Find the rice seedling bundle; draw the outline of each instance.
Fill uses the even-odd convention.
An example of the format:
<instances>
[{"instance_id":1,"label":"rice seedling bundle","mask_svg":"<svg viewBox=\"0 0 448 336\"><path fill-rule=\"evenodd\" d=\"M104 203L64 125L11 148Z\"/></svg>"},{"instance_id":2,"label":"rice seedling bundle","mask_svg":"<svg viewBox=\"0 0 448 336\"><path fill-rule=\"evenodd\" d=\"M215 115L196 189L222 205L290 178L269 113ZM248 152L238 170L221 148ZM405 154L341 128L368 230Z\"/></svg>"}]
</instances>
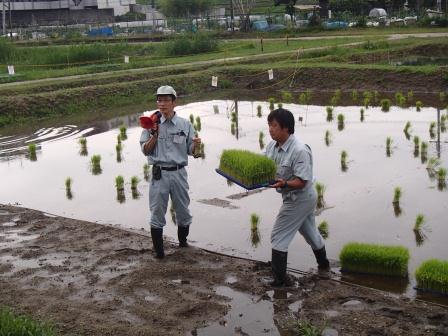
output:
<instances>
[{"instance_id":1,"label":"rice seedling bundle","mask_svg":"<svg viewBox=\"0 0 448 336\"><path fill-rule=\"evenodd\" d=\"M275 100L275 99L271 97L270 99L269 97L269 107L270 111L273 111L275 108L275 104L274 106Z\"/></svg>"},{"instance_id":2,"label":"rice seedling bundle","mask_svg":"<svg viewBox=\"0 0 448 336\"><path fill-rule=\"evenodd\" d=\"M197 131L201 131L201 120L199 116L197 117L196 118L196 123L195 128Z\"/></svg>"},{"instance_id":3,"label":"rice seedling bundle","mask_svg":"<svg viewBox=\"0 0 448 336\"><path fill-rule=\"evenodd\" d=\"M430 125L429 129L430 137L431 139L435 138L435 132L436 124L435 122L431 122Z\"/></svg>"},{"instance_id":4,"label":"rice seedling bundle","mask_svg":"<svg viewBox=\"0 0 448 336\"><path fill-rule=\"evenodd\" d=\"M67 179L66 177L65 184L66 190L70 190L71 188L72 180L69 176Z\"/></svg>"},{"instance_id":5,"label":"rice seedling bundle","mask_svg":"<svg viewBox=\"0 0 448 336\"><path fill-rule=\"evenodd\" d=\"M282 100L286 103L290 103L292 99L292 94L289 92L286 91L282 92Z\"/></svg>"},{"instance_id":6,"label":"rice seedling bundle","mask_svg":"<svg viewBox=\"0 0 448 336\"><path fill-rule=\"evenodd\" d=\"M422 263L417 269L415 275L417 283L417 287L420 289L433 291L438 292L442 294L448 294L448 261L441 260L435 259L429 259Z\"/></svg>"},{"instance_id":7,"label":"rice seedling bundle","mask_svg":"<svg viewBox=\"0 0 448 336\"><path fill-rule=\"evenodd\" d=\"M420 112L422 107L423 107L423 103L420 101L416 101L416 111L419 112Z\"/></svg>"},{"instance_id":8,"label":"rice seedling bundle","mask_svg":"<svg viewBox=\"0 0 448 336\"><path fill-rule=\"evenodd\" d=\"M283 103L278 103L277 107L278 105L278 109L284 108L283 107Z\"/></svg>"},{"instance_id":9,"label":"rice seedling bundle","mask_svg":"<svg viewBox=\"0 0 448 336\"><path fill-rule=\"evenodd\" d=\"M229 149L231 150L224 150L221 156L219 169L226 174L232 177L236 180L247 186L265 183L275 179L276 170L276 166L275 162L261 154L257 154L246 150Z\"/></svg>"},{"instance_id":10,"label":"rice seedling bundle","mask_svg":"<svg viewBox=\"0 0 448 336\"><path fill-rule=\"evenodd\" d=\"M329 122L333 121L333 107L329 106L327 106L326 109L327 115L327 119L326 117L327 122Z\"/></svg>"},{"instance_id":11,"label":"rice seedling bundle","mask_svg":"<svg viewBox=\"0 0 448 336\"><path fill-rule=\"evenodd\" d=\"M257 117L261 118L262 116L262 107L263 106L259 105L257 107Z\"/></svg>"},{"instance_id":12,"label":"rice seedling bundle","mask_svg":"<svg viewBox=\"0 0 448 336\"><path fill-rule=\"evenodd\" d=\"M149 175L150 167L148 163L145 163L143 166L143 172L144 178L147 182L149 179Z\"/></svg>"},{"instance_id":13,"label":"rice seedling bundle","mask_svg":"<svg viewBox=\"0 0 448 336\"><path fill-rule=\"evenodd\" d=\"M87 139L85 137L81 137L79 140L80 145L82 146L86 146L87 144Z\"/></svg>"},{"instance_id":14,"label":"rice seedling bundle","mask_svg":"<svg viewBox=\"0 0 448 336\"><path fill-rule=\"evenodd\" d=\"M127 130L125 126L121 126L120 129L120 136L121 140L126 140L127 138L126 130L127 132Z\"/></svg>"},{"instance_id":15,"label":"rice seedling bundle","mask_svg":"<svg viewBox=\"0 0 448 336\"><path fill-rule=\"evenodd\" d=\"M418 214L416 218L416 219L413 230L415 231L419 231L422 230L425 220L425 218L423 214Z\"/></svg>"},{"instance_id":16,"label":"rice seedling bundle","mask_svg":"<svg viewBox=\"0 0 448 336\"><path fill-rule=\"evenodd\" d=\"M363 104L366 109L370 106L370 102L371 102L370 98L364 98L364 100Z\"/></svg>"},{"instance_id":17,"label":"rice seedling bundle","mask_svg":"<svg viewBox=\"0 0 448 336\"><path fill-rule=\"evenodd\" d=\"M328 223L326 221L322 221L319 225L318 228L319 232L324 239L327 239L329 235L329 230Z\"/></svg>"},{"instance_id":18,"label":"rice seedling bundle","mask_svg":"<svg viewBox=\"0 0 448 336\"><path fill-rule=\"evenodd\" d=\"M373 244L369 244L352 242L345 245L341 251L339 256L342 270L347 271L374 274L386 275L393 276L406 277L408 272L409 251L405 247L397 246L390 246Z\"/></svg>"},{"instance_id":19,"label":"rice seedling bundle","mask_svg":"<svg viewBox=\"0 0 448 336\"><path fill-rule=\"evenodd\" d=\"M251 230L254 231L258 229L259 217L257 214L253 213L252 215L251 213Z\"/></svg>"},{"instance_id":20,"label":"rice seedling bundle","mask_svg":"<svg viewBox=\"0 0 448 336\"><path fill-rule=\"evenodd\" d=\"M364 108L361 108L360 111L360 121L363 122L364 120L364 115L365 111Z\"/></svg>"},{"instance_id":21,"label":"rice seedling bundle","mask_svg":"<svg viewBox=\"0 0 448 336\"><path fill-rule=\"evenodd\" d=\"M124 190L124 180L123 176L119 175L115 178L115 183L116 189L122 191L120 190Z\"/></svg>"},{"instance_id":22,"label":"rice seedling bundle","mask_svg":"<svg viewBox=\"0 0 448 336\"><path fill-rule=\"evenodd\" d=\"M326 130L325 135L325 142L328 147L331 143L331 132L328 130Z\"/></svg>"},{"instance_id":23,"label":"rice seedling bundle","mask_svg":"<svg viewBox=\"0 0 448 336\"><path fill-rule=\"evenodd\" d=\"M131 189L133 190L137 189L137 186L140 181L138 177L136 176L132 176L131 179Z\"/></svg>"},{"instance_id":24,"label":"rice seedling bundle","mask_svg":"<svg viewBox=\"0 0 448 336\"><path fill-rule=\"evenodd\" d=\"M414 94L412 90L409 90L407 95L408 101L412 101L414 96Z\"/></svg>"},{"instance_id":25,"label":"rice seedling bundle","mask_svg":"<svg viewBox=\"0 0 448 336\"><path fill-rule=\"evenodd\" d=\"M402 189L399 187L395 187L394 192L393 204L394 203L398 204L402 195Z\"/></svg>"},{"instance_id":26,"label":"rice seedling bundle","mask_svg":"<svg viewBox=\"0 0 448 336\"><path fill-rule=\"evenodd\" d=\"M381 106L381 110L384 112L389 112L391 104L390 100L388 99L382 99L380 102Z\"/></svg>"},{"instance_id":27,"label":"rice seedling bundle","mask_svg":"<svg viewBox=\"0 0 448 336\"><path fill-rule=\"evenodd\" d=\"M194 118L193 114L190 114L189 119L190 119L190 123L193 124L194 124Z\"/></svg>"}]
</instances>

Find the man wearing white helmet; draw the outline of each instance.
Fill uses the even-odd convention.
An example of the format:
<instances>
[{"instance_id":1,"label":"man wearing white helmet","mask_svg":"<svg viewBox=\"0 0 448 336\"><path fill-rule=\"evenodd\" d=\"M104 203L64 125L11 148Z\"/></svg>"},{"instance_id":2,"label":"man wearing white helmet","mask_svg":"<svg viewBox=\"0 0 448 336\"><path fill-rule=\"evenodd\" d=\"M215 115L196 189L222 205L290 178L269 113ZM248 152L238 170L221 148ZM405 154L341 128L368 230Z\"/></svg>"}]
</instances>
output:
<instances>
[{"instance_id":1,"label":"man wearing white helmet","mask_svg":"<svg viewBox=\"0 0 448 336\"><path fill-rule=\"evenodd\" d=\"M179 247L188 247L187 238L192 218L189 209L190 198L188 192L189 188L186 169L184 167L188 165L188 155L192 155L200 148L201 139L195 136L195 131L189 120L179 117L174 110L177 96L176 91L170 86L160 86L156 92L158 110L160 111L160 117L156 129L152 130L144 129L141 135L140 142L142 151L148 159L148 163L153 166L149 192L149 199L151 234L156 257L160 259L164 257L163 238L163 228L166 223L165 218L169 197L171 197L176 216L179 243Z\"/></svg>"}]
</instances>

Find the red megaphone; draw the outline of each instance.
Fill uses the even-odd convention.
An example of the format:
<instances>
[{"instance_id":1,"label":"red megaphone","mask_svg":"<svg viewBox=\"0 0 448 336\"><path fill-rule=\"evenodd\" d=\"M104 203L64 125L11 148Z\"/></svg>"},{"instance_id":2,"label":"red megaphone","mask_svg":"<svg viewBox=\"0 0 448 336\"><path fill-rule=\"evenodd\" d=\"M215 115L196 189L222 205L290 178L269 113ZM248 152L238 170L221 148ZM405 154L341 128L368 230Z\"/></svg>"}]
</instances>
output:
<instances>
[{"instance_id":1,"label":"red megaphone","mask_svg":"<svg viewBox=\"0 0 448 336\"><path fill-rule=\"evenodd\" d=\"M155 130L157 129L157 126L160 122L161 113L158 111L157 111L152 114L153 115L147 116L144 115L139 117L141 127L146 129Z\"/></svg>"}]
</instances>

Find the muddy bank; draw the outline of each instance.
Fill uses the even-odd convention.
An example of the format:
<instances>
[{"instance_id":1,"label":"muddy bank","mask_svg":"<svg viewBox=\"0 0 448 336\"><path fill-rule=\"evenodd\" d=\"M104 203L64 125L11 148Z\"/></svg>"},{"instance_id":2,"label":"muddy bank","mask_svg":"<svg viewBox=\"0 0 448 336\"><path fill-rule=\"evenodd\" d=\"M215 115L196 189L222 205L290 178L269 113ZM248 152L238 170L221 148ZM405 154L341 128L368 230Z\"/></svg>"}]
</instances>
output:
<instances>
[{"instance_id":1,"label":"muddy bank","mask_svg":"<svg viewBox=\"0 0 448 336\"><path fill-rule=\"evenodd\" d=\"M37 319L51 322L60 335L212 335L214 329L201 329L207 326L215 326L227 334L250 335L254 334L283 335L297 335L298 322L308 323L320 328L332 329L332 335L446 335L448 331L448 309L364 288L350 286L312 273L298 279L295 287L275 291L265 283L270 269L264 264L210 253L193 247L180 250L175 243L166 243L167 256L162 262L153 258L149 236L141 232L131 232L87 222L48 215L38 211L0 204L0 305L10 306L16 313L27 313ZM251 310L234 311L235 302L223 289L246 296ZM258 306L267 316L250 321Z\"/></svg>"}]
</instances>

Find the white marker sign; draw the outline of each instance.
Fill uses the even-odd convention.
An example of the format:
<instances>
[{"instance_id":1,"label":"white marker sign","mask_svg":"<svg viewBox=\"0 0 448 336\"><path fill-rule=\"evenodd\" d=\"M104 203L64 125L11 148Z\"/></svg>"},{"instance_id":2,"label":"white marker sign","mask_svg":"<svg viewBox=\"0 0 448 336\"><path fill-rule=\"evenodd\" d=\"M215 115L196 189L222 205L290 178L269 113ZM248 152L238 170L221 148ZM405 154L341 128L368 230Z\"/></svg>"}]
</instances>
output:
<instances>
[{"instance_id":1,"label":"white marker sign","mask_svg":"<svg viewBox=\"0 0 448 336\"><path fill-rule=\"evenodd\" d=\"M15 70L13 65L9 65L7 66L9 75L15 75Z\"/></svg>"},{"instance_id":2,"label":"white marker sign","mask_svg":"<svg viewBox=\"0 0 448 336\"><path fill-rule=\"evenodd\" d=\"M274 78L273 69L269 69L268 72L269 80L273 80Z\"/></svg>"},{"instance_id":3,"label":"white marker sign","mask_svg":"<svg viewBox=\"0 0 448 336\"><path fill-rule=\"evenodd\" d=\"M211 84L213 87L217 87L218 85L218 77L216 76L212 76L212 84Z\"/></svg>"},{"instance_id":4,"label":"white marker sign","mask_svg":"<svg viewBox=\"0 0 448 336\"><path fill-rule=\"evenodd\" d=\"M124 63L129 63L129 56L124 56Z\"/></svg>"}]
</instances>

